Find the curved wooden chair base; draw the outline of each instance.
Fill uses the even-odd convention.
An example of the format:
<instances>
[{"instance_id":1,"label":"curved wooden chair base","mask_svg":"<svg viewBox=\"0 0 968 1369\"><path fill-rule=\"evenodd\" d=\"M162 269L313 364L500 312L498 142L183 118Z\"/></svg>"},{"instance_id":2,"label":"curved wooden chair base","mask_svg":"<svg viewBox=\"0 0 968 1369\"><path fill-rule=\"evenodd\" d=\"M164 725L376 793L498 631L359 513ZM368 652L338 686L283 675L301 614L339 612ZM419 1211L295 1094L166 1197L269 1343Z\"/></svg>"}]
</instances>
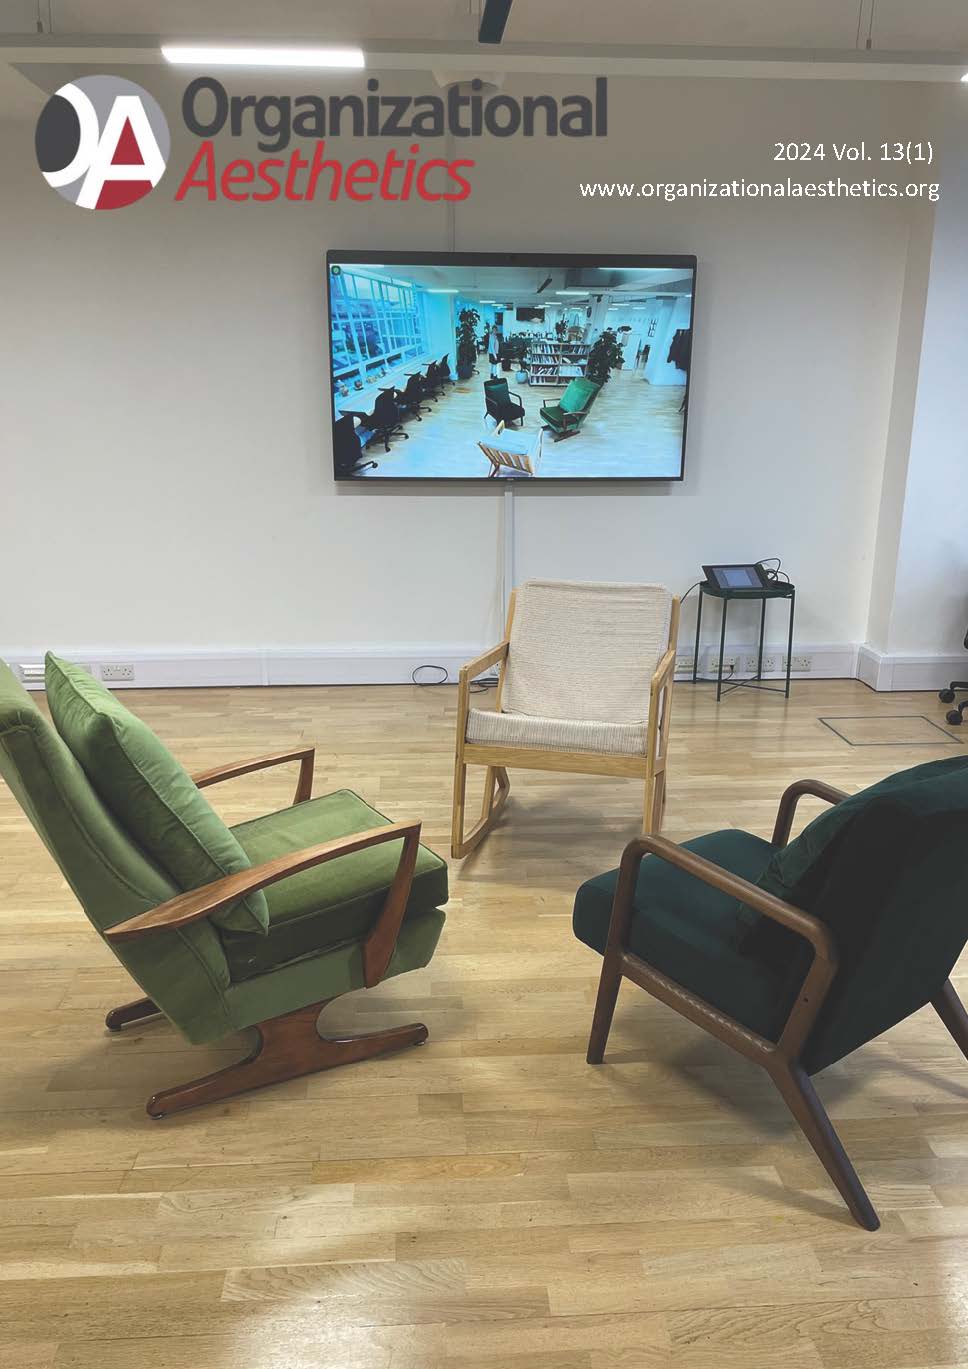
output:
<instances>
[{"instance_id":1,"label":"curved wooden chair base","mask_svg":"<svg viewBox=\"0 0 968 1369\"><path fill-rule=\"evenodd\" d=\"M317 1029L317 1019L329 999L256 1025L259 1039L254 1051L243 1060L196 1080L155 1094L148 1101L146 1110L151 1117L157 1119L197 1106L235 1096L257 1088L422 1043L428 1039L428 1028L420 1022L381 1031L340 1037L321 1036Z\"/></svg>"},{"instance_id":2,"label":"curved wooden chair base","mask_svg":"<svg viewBox=\"0 0 968 1369\"><path fill-rule=\"evenodd\" d=\"M111 1032L118 1032L128 1024L148 1018L161 1015L161 1011L153 1001L147 998L143 998L115 1008L109 1011L105 1018L105 1025Z\"/></svg>"},{"instance_id":3,"label":"curved wooden chair base","mask_svg":"<svg viewBox=\"0 0 968 1369\"><path fill-rule=\"evenodd\" d=\"M509 777L505 768L496 766L486 768L484 794L481 817L472 829L465 835L463 831L463 792L466 775L466 765L458 779L459 801L455 808L452 847L452 858L461 859L476 848L494 825L506 804L510 787Z\"/></svg>"}]
</instances>

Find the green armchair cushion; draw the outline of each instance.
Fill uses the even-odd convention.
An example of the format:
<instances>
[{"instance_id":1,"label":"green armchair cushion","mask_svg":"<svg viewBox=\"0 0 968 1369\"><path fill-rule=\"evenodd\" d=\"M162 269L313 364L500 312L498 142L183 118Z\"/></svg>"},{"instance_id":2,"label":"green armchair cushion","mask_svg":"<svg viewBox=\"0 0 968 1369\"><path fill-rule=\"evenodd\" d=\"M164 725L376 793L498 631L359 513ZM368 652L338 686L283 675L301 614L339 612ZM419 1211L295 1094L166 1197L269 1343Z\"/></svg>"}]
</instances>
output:
<instances>
[{"instance_id":1,"label":"green armchair cushion","mask_svg":"<svg viewBox=\"0 0 968 1369\"><path fill-rule=\"evenodd\" d=\"M891 795L905 799L919 805L921 801L932 802L937 782L968 767L968 757L958 756L922 764L893 774L826 809L806 827L796 839L776 851L760 881L761 887L780 897L796 901L791 896L809 886L812 875L831 843L875 799Z\"/></svg>"},{"instance_id":2,"label":"green armchair cushion","mask_svg":"<svg viewBox=\"0 0 968 1369\"><path fill-rule=\"evenodd\" d=\"M504 378L497 378L484 381L484 390L487 397L505 404L510 403L510 395L508 381Z\"/></svg>"},{"instance_id":3,"label":"green armchair cushion","mask_svg":"<svg viewBox=\"0 0 968 1369\"><path fill-rule=\"evenodd\" d=\"M45 675L48 702L56 727L104 803L142 849L184 891L251 867L243 848L208 803L190 777L147 726L134 715L84 669L47 654ZM265 933L270 923L266 896L259 890L211 917L221 927Z\"/></svg>"},{"instance_id":4,"label":"green armchair cushion","mask_svg":"<svg viewBox=\"0 0 968 1369\"><path fill-rule=\"evenodd\" d=\"M343 856L267 887L269 934L266 938L232 932L223 933L223 945L233 980L237 983L341 943L361 940L375 921L399 862L403 841L393 841ZM257 865L278 856L339 837L385 825L391 821L350 790L341 790L241 824L231 829L252 864ZM448 898L447 866L441 857L420 845L405 921L440 907Z\"/></svg>"},{"instance_id":5,"label":"green armchair cushion","mask_svg":"<svg viewBox=\"0 0 968 1369\"><path fill-rule=\"evenodd\" d=\"M797 838L776 851L757 883L766 891L824 919L836 935L846 933L853 941L859 933L856 915L852 927L840 929L822 905L821 895L829 874L833 858L860 818L876 807L879 812L887 802L919 815L948 812L968 791L968 757L960 756L925 763L896 773L826 809L804 829ZM789 965L793 934L746 907L740 917L746 933L745 944L775 963ZM857 871L860 882L870 879L870 871Z\"/></svg>"},{"instance_id":6,"label":"green armchair cushion","mask_svg":"<svg viewBox=\"0 0 968 1369\"><path fill-rule=\"evenodd\" d=\"M577 414L583 412L588 406L600 387L595 382L581 378L577 378L570 381L559 401L559 407L565 413Z\"/></svg>"},{"instance_id":7,"label":"green armchair cushion","mask_svg":"<svg viewBox=\"0 0 968 1369\"><path fill-rule=\"evenodd\" d=\"M736 927L743 906L735 899L651 854L642 860L636 887L628 947L665 975L769 1040L775 1040L790 1011L793 993L769 962L739 947ZM775 850L769 842L740 830L730 829L701 836L683 846L754 883L760 878ZM572 925L577 939L604 954L618 870L591 879L577 890Z\"/></svg>"}]
</instances>

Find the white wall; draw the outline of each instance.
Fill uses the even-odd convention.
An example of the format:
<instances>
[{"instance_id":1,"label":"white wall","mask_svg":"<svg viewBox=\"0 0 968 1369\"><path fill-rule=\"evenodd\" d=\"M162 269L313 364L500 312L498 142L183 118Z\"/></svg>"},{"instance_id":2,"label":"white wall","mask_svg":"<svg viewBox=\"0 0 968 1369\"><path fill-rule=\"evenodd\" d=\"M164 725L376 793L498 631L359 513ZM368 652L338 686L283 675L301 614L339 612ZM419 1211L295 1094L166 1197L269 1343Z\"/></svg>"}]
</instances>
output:
<instances>
[{"instance_id":1,"label":"white wall","mask_svg":"<svg viewBox=\"0 0 968 1369\"><path fill-rule=\"evenodd\" d=\"M888 646L892 652L929 652L960 651L968 617L968 496L966 492L966 460L968 453L968 261L964 231L968 218L968 113L963 100L953 104L943 166L944 194L936 215L900 541L894 601Z\"/></svg>"},{"instance_id":2,"label":"white wall","mask_svg":"<svg viewBox=\"0 0 968 1369\"><path fill-rule=\"evenodd\" d=\"M5 584L0 649L352 648L353 644L480 644L494 637L500 616L501 501L493 488L335 487L329 445L323 266L325 247L451 247L445 208L426 204L177 204L162 191L119 213L83 213L46 188L33 161L32 129L12 122L0 128L0 259L3 498L0 529ZM908 238L917 211L885 202L584 201L576 185L581 180L807 176L811 169L773 165L772 140L909 137L930 91L912 85L623 78L612 80L608 140L520 139L479 143L473 195L454 213L454 245L461 250L692 252L700 261L685 483L652 487L526 489L517 494L518 576L661 580L680 591L697 579L701 562L780 555L799 588L798 637L803 643L855 644L865 639ZM176 135L170 178L187 162L192 145ZM543 77L541 87L565 95L581 82ZM222 160L254 150L218 142ZM341 139L340 156L360 155ZM534 91L533 79L506 88Z\"/></svg>"}]
</instances>

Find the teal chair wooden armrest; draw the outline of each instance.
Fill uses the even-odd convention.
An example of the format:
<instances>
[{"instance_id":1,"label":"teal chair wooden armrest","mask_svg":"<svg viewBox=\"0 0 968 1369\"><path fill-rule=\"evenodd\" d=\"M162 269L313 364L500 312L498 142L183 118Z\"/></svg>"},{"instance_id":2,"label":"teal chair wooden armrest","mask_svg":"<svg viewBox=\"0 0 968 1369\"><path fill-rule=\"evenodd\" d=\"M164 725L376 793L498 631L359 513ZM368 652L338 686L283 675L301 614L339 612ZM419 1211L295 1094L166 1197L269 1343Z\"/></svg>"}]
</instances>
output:
<instances>
[{"instance_id":1,"label":"teal chair wooden armrest","mask_svg":"<svg viewBox=\"0 0 968 1369\"><path fill-rule=\"evenodd\" d=\"M314 748L301 747L210 769L189 780L150 732L147 737L159 766L166 758L181 776L181 796L190 804L200 789L276 765L299 764L293 805L226 830L212 811L202 814L237 855L232 868L214 878L176 879L165 867L172 837L165 823L151 854L133 837L131 814L113 811L60 732L47 721L7 667L0 663L0 772L64 874L88 918L140 987L144 996L107 1013L106 1024L111 1031L161 1013L192 1043L206 1043L254 1027L259 1040L253 1055L211 1075L151 1096L147 1112L156 1118L248 1090L425 1041L428 1030L422 1023L339 1038L320 1036L316 1019L334 998L430 963L442 928L447 894L447 865L419 842L420 822L393 823L348 790L312 798ZM233 912L255 897L265 900L266 925L233 919ZM100 687L88 679L83 689L98 704ZM110 695L109 710L136 722Z\"/></svg>"},{"instance_id":2,"label":"teal chair wooden armrest","mask_svg":"<svg viewBox=\"0 0 968 1369\"><path fill-rule=\"evenodd\" d=\"M948 978L968 935L968 867L962 835L968 808L968 757L916 767L851 797L820 781L804 780L791 785L781 798L771 842L732 828L679 844L646 835L627 845L619 869L585 882L575 898L574 934L604 956L588 1050L588 1063L601 1064L622 978L630 980L743 1055L765 1068L858 1223L874 1231L880 1222L809 1078L925 1005L931 1003L961 1051L968 1057L968 1017ZM808 793L833 805L792 843L790 839L797 804Z\"/></svg>"}]
</instances>

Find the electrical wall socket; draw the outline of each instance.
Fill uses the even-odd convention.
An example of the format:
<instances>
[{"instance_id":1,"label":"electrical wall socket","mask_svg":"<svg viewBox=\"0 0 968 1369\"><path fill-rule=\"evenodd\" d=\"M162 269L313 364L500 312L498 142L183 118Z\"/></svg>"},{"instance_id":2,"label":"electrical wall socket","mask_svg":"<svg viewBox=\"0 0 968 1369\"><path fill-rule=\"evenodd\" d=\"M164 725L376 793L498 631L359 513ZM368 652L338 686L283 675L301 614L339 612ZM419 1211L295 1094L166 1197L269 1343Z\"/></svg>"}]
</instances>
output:
<instances>
[{"instance_id":1,"label":"electrical wall socket","mask_svg":"<svg viewBox=\"0 0 968 1369\"><path fill-rule=\"evenodd\" d=\"M694 667L694 656L677 656L675 663L675 672L679 674L692 674Z\"/></svg>"},{"instance_id":2,"label":"electrical wall socket","mask_svg":"<svg viewBox=\"0 0 968 1369\"><path fill-rule=\"evenodd\" d=\"M100 668L100 677L105 683L116 682L129 682L134 681L135 675L134 663L127 662L125 663L101 663Z\"/></svg>"},{"instance_id":3,"label":"electrical wall socket","mask_svg":"<svg viewBox=\"0 0 968 1369\"><path fill-rule=\"evenodd\" d=\"M759 664L759 657L756 653L746 655L742 663L745 673L756 674ZM772 654L764 654L762 661L762 674L774 674L777 669L777 657Z\"/></svg>"},{"instance_id":4,"label":"electrical wall socket","mask_svg":"<svg viewBox=\"0 0 968 1369\"><path fill-rule=\"evenodd\" d=\"M810 673L812 670L812 656L808 655L795 655L790 658L791 665L790 666L792 673ZM783 669L786 671L787 659L784 655L783 662Z\"/></svg>"},{"instance_id":5,"label":"electrical wall socket","mask_svg":"<svg viewBox=\"0 0 968 1369\"><path fill-rule=\"evenodd\" d=\"M737 656L731 655L723 656L722 662L724 674L731 670L735 671L738 664ZM719 657L713 657L709 663L708 669L711 674L718 675L719 669Z\"/></svg>"}]
</instances>

